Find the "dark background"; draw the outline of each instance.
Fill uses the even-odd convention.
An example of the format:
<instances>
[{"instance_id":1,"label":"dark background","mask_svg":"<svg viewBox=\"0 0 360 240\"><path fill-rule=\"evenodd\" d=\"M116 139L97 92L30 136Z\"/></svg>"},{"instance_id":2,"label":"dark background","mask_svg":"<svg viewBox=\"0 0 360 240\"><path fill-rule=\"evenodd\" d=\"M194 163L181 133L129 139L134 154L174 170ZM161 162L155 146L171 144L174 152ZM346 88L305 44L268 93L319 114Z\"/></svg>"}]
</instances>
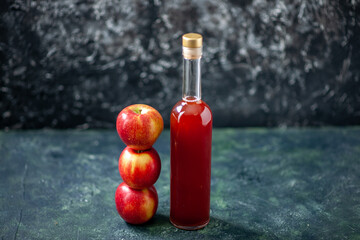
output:
<instances>
[{"instance_id":1,"label":"dark background","mask_svg":"<svg viewBox=\"0 0 360 240\"><path fill-rule=\"evenodd\" d=\"M0 128L6 129L33 128L114 128L116 116L121 109L130 104L139 103L149 104L160 111L168 127L171 108L181 97L182 70L181 35L187 32L198 32L204 35L204 54L202 68L203 98L213 110L215 126L296 126L349 125L360 124L360 5L358 0L344 1L319 0L299 1L282 0L202 1L139 1L97 0L87 1L63 0L41 1L15 1L1 0L0 5Z\"/></svg>"}]
</instances>

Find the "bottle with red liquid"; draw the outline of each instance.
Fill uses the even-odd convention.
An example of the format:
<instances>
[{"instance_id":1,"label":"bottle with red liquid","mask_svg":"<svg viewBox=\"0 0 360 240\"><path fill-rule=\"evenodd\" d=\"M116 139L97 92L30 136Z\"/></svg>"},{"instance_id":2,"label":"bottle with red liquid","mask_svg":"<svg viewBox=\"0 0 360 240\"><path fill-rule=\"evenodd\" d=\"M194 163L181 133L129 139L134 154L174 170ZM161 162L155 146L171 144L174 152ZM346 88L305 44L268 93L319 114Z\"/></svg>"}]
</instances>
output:
<instances>
[{"instance_id":1,"label":"bottle with red liquid","mask_svg":"<svg viewBox=\"0 0 360 240\"><path fill-rule=\"evenodd\" d=\"M210 217L210 195L211 161L212 125L212 114L210 108L201 98L201 75L200 62L202 54L202 35L194 33L189 33L182 36L183 50L183 90L182 99L173 107L170 118L171 150L171 174L170 197L170 221L176 227L187 230L194 230L202 228L208 224Z\"/></svg>"}]
</instances>

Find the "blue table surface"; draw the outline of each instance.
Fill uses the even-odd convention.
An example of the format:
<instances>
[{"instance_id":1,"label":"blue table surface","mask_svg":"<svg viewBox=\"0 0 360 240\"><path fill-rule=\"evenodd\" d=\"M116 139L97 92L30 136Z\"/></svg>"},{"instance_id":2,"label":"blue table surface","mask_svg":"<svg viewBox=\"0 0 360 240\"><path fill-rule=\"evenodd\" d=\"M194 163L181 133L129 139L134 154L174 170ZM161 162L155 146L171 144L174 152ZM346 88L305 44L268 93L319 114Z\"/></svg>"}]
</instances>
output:
<instances>
[{"instance_id":1,"label":"blue table surface","mask_svg":"<svg viewBox=\"0 0 360 240\"><path fill-rule=\"evenodd\" d=\"M153 147L160 153L162 164L161 174L155 186L159 196L159 206L156 214L148 223L138 226L127 224L119 216L115 208L114 193L117 187L122 181L118 171L118 158L125 146L118 137L115 130L44 130L0 132L0 239L183 239L360 239L360 127L325 127L327 128L277 129L258 128L240 129L214 129L212 151L211 216L209 226L197 231L186 231L175 228L169 223L170 161L169 131L165 130Z\"/></svg>"}]
</instances>

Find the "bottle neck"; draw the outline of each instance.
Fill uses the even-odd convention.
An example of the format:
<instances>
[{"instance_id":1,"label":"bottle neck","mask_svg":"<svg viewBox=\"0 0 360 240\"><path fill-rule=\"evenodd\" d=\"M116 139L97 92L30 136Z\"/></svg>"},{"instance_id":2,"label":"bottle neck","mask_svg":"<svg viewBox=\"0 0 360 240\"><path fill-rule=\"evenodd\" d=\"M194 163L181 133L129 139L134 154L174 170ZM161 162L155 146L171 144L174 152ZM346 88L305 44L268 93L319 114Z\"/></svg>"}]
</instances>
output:
<instances>
[{"instance_id":1,"label":"bottle neck","mask_svg":"<svg viewBox=\"0 0 360 240\"><path fill-rule=\"evenodd\" d=\"M201 57L194 59L188 59L184 58L183 61L183 93L182 97L184 101L190 101L192 102L197 101L201 99L201 68L200 63Z\"/></svg>"}]
</instances>

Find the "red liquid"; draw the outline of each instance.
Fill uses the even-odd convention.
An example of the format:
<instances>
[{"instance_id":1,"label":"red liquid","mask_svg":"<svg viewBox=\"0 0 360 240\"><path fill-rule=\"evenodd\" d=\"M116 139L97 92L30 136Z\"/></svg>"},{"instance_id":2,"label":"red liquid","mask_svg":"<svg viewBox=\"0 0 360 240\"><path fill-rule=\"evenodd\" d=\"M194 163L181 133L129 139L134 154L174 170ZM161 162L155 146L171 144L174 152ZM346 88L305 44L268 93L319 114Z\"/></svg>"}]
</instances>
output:
<instances>
[{"instance_id":1,"label":"red liquid","mask_svg":"<svg viewBox=\"0 0 360 240\"><path fill-rule=\"evenodd\" d=\"M212 114L210 109L206 103L200 100L195 102L190 102L181 100L175 105L172 111L170 120L171 128L171 183L170 206L170 220L175 226L185 229L197 229L203 227L209 222L210 208L210 189L211 167L211 152L212 130Z\"/></svg>"}]
</instances>

